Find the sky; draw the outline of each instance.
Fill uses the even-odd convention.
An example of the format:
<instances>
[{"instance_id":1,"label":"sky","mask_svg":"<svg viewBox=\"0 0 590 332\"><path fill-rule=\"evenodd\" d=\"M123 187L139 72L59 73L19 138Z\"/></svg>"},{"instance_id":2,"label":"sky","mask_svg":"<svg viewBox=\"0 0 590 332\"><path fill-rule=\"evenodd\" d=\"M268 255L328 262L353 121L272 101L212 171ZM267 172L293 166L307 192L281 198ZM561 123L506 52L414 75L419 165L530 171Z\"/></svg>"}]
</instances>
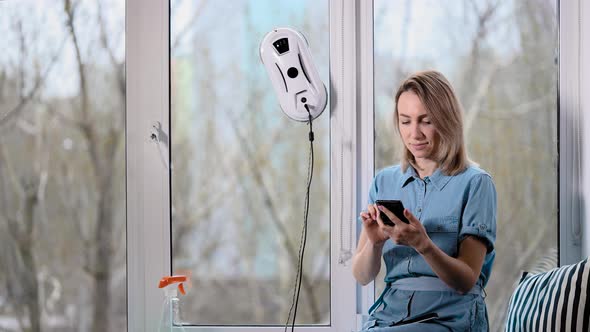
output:
<instances>
[{"instance_id":1,"label":"sky","mask_svg":"<svg viewBox=\"0 0 590 332\"><path fill-rule=\"evenodd\" d=\"M52 67L43 91L45 96L62 97L69 97L77 94L79 89L74 46L65 29L65 17L62 1L50 0L5 0L0 2L0 37L0 48L3 52L0 56L0 66L4 69L15 68L15 62L22 58L15 28L19 21L27 37L26 46L26 54L27 68L31 70L38 64L43 71L48 67L51 58L58 53L61 45L66 41L57 61ZM96 19L97 15L97 2L89 0L79 1L77 12L78 16L75 22L83 57L87 62L90 57L93 63L99 65L110 66L109 60L105 52L96 52L98 36ZM125 55L124 21L125 15L125 1L115 0L100 0L105 24L111 47L115 52L115 57L119 60L123 59Z\"/></svg>"}]
</instances>

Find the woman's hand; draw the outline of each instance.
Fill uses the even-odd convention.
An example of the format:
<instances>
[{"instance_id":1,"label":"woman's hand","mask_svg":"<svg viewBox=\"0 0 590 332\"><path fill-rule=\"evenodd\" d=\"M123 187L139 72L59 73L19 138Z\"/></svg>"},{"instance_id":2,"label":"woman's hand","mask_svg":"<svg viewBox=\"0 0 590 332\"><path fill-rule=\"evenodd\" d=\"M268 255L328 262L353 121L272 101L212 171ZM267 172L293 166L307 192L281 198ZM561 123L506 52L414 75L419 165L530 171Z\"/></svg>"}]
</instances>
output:
<instances>
[{"instance_id":1,"label":"woman's hand","mask_svg":"<svg viewBox=\"0 0 590 332\"><path fill-rule=\"evenodd\" d=\"M381 268L381 261L383 245L389 236L383 232L376 220L379 213L375 205L369 204L367 210L359 213L362 220L363 228L360 235L357 250L354 255L352 261L352 271L355 278L360 284L365 285L374 280Z\"/></svg>"},{"instance_id":2,"label":"woman's hand","mask_svg":"<svg viewBox=\"0 0 590 332\"><path fill-rule=\"evenodd\" d=\"M386 241L390 237L388 234L384 233L377 220L379 213L376 206L377 205L369 204L366 211L362 211L360 214L365 232L369 241L375 245L380 245Z\"/></svg>"},{"instance_id":3,"label":"woman's hand","mask_svg":"<svg viewBox=\"0 0 590 332\"><path fill-rule=\"evenodd\" d=\"M404 209L404 216L409 220L409 224L403 222L384 206L378 206L378 209L386 214L395 225L396 226L389 226L384 224L378 213L377 214L377 222L382 232L386 234L395 243L412 247L421 254L425 253L430 247L432 243L423 225L408 209Z\"/></svg>"}]
</instances>

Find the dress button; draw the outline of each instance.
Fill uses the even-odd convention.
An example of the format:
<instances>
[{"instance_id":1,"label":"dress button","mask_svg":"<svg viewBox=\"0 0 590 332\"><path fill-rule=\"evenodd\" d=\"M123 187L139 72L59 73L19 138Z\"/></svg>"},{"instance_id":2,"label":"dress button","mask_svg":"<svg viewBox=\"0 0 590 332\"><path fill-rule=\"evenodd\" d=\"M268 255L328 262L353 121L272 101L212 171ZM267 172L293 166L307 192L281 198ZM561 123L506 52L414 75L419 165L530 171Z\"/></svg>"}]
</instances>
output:
<instances>
[{"instance_id":1,"label":"dress button","mask_svg":"<svg viewBox=\"0 0 590 332\"><path fill-rule=\"evenodd\" d=\"M479 228L481 231L485 231L487 227L486 226L485 224L481 224L480 223Z\"/></svg>"},{"instance_id":2,"label":"dress button","mask_svg":"<svg viewBox=\"0 0 590 332\"><path fill-rule=\"evenodd\" d=\"M420 207L416 210L419 212L423 211L422 210Z\"/></svg>"}]
</instances>

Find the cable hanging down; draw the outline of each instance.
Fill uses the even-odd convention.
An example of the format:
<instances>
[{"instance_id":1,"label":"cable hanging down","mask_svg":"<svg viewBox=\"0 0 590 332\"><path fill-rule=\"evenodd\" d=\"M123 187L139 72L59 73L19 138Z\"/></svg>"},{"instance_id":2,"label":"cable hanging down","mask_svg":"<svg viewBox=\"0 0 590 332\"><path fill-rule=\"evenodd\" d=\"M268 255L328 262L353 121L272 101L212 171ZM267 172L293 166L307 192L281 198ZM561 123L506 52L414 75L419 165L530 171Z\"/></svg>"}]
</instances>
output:
<instances>
[{"instance_id":1,"label":"cable hanging down","mask_svg":"<svg viewBox=\"0 0 590 332\"><path fill-rule=\"evenodd\" d=\"M309 208L309 201L311 184L313 176L314 156L313 144L314 136L312 125L312 116L308 105L304 104L306 110L307 110L309 118L309 129L308 138L310 142L310 150L308 168L308 174L306 194L304 205L304 221L300 241L298 263L292 301L285 326L285 332L286 332L290 321L291 321L291 331L294 331L295 324L302 279L304 254L307 237L307 228ZM291 319L291 315L294 317Z\"/></svg>"}]
</instances>

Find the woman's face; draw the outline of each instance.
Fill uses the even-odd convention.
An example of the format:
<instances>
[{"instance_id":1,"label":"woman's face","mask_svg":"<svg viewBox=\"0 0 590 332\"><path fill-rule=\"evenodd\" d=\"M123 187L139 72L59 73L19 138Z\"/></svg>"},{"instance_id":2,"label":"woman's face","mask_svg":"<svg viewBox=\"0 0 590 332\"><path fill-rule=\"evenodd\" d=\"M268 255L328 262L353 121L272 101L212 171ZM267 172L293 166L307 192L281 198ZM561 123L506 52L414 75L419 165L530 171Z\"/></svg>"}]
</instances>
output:
<instances>
[{"instance_id":1,"label":"woman's face","mask_svg":"<svg viewBox=\"0 0 590 332\"><path fill-rule=\"evenodd\" d=\"M397 108L398 112L398 121L400 133L403 142L406 147L412 154L416 160L421 159L430 159L434 152L438 141L438 137L434 126L431 122L425 107L418 96L412 91L406 91L401 94L398 100Z\"/></svg>"}]
</instances>

